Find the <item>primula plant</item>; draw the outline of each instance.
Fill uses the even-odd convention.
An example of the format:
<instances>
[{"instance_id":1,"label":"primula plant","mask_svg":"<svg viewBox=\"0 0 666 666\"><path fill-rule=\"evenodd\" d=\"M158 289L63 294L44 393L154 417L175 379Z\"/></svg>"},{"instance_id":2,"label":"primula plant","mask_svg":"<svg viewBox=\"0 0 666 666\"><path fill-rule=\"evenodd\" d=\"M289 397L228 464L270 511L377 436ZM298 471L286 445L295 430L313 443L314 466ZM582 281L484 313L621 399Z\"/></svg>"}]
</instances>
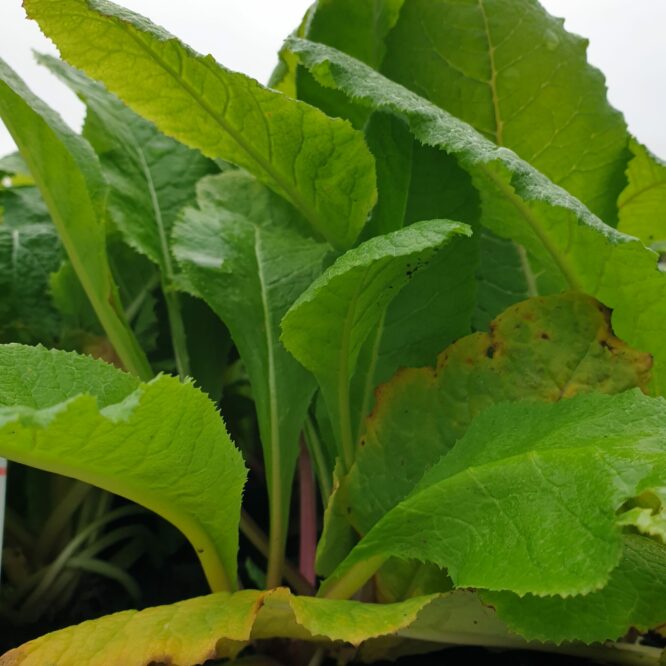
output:
<instances>
[{"instance_id":1,"label":"primula plant","mask_svg":"<svg viewBox=\"0 0 666 666\"><path fill-rule=\"evenodd\" d=\"M666 237L666 166L630 136L621 114L608 105L603 77L585 59L586 41L567 32L533 0L318 0L285 44L268 87L196 53L151 22L105 0L24 0L25 10L57 46L64 60L38 56L87 106L83 134L75 134L0 62L0 115L21 151L1 161L2 345L0 349L0 451L31 484L59 478L59 510L46 523L45 536L26 536L14 519L13 540L35 545L36 572L22 578L6 559L9 595L26 620L39 616L45 604L66 605L86 572L110 578L144 603L130 566L160 539L137 519L138 504L178 527L196 554L212 594L157 607L119 612L32 640L0 657L3 665L195 664L252 654L253 663L368 662L463 645L559 652L612 663L659 664L666 607L666 278L659 264ZM266 558L238 564L239 530ZM110 492L134 503L117 506Z\"/></svg>"}]
</instances>

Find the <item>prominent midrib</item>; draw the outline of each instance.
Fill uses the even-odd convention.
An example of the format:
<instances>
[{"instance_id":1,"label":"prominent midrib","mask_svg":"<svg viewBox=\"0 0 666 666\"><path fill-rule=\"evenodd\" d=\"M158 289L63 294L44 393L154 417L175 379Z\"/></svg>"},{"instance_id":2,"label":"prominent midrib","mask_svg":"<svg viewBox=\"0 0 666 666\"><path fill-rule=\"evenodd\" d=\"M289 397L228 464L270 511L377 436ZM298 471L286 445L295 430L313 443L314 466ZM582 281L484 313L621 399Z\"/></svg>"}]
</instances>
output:
<instances>
[{"instance_id":1,"label":"prominent midrib","mask_svg":"<svg viewBox=\"0 0 666 666\"><path fill-rule=\"evenodd\" d=\"M256 223L253 227L255 253L265 328L268 364L268 387L270 430L270 439L269 446L271 461L269 473L270 477L270 549L269 565L275 565L274 558L280 556L274 550L281 548L283 528L282 521L282 470L280 454L281 448L279 422L279 410L272 324L272 318L269 306L262 257L261 233Z\"/></svg>"},{"instance_id":2,"label":"prominent midrib","mask_svg":"<svg viewBox=\"0 0 666 666\"><path fill-rule=\"evenodd\" d=\"M495 141L498 146L503 146L503 121L501 117L497 87L497 69L495 61L495 49L491 37L489 23L484 4L484 0L478 0L478 4L483 24L485 36L487 41L488 49L490 76L487 82L490 88L492 102L495 122Z\"/></svg>"},{"instance_id":3,"label":"prominent midrib","mask_svg":"<svg viewBox=\"0 0 666 666\"><path fill-rule=\"evenodd\" d=\"M504 140L503 136L504 122L501 115L497 85L497 67L495 61L495 47L492 40L489 23L484 4L484 0L477 0L483 24L485 37L487 42L490 73L490 77L487 82L490 88L495 124L495 143L499 146L504 146ZM512 241L518 255L520 266L525 278L528 296L539 296L536 277L529 262L529 258L526 249L517 242Z\"/></svg>"},{"instance_id":4,"label":"prominent midrib","mask_svg":"<svg viewBox=\"0 0 666 666\"><path fill-rule=\"evenodd\" d=\"M165 276L170 286L173 281L174 276L168 244L166 232L164 226L162 213L151 172L147 162L142 148L132 137L146 182L154 215L154 220L157 228L164 268Z\"/></svg>"},{"instance_id":5,"label":"prominent midrib","mask_svg":"<svg viewBox=\"0 0 666 666\"><path fill-rule=\"evenodd\" d=\"M241 136L236 130L211 108L202 96L182 78L147 44L134 33L134 28L119 19L117 25L160 67L179 85L183 88L198 105L218 124L255 163L269 175L317 230L322 230L317 212L311 208L301 197L298 191L291 186L272 165L248 143Z\"/></svg>"}]
</instances>

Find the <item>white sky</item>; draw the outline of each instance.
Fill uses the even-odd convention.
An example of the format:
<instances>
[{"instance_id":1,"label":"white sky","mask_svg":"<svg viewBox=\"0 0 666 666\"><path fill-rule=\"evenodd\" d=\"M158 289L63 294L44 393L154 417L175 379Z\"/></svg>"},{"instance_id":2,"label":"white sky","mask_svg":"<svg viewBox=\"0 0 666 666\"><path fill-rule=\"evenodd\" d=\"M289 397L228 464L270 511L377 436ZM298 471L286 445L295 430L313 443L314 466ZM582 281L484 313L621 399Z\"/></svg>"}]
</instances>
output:
<instances>
[{"instance_id":1,"label":"white sky","mask_svg":"<svg viewBox=\"0 0 666 666\"><path fill-rule=\"evenodd\" d=\"M611 103L624 112L631 131L661 157L666 158L666 131L663 120L666 108L666 0L540 0L552 14L566 17L566 28L590 38L589 60L606 73ZM311 0L189 0L183 2L172 0L119 0L122 5L147 16L201 52L210 53L229 68L245 72L265 82L276 61L276 54L283 40L298 23ZM74 96L48 72L34 63L31 50L56 53L54 47L42 36L34 23L26 20L19 0L0 0L0 54L27 82L32 89L60 113L71 126L79 128L83 114L82 106ZM0 122L0 156L14 149L13 143Z\"/></svg>"}]
</instances>

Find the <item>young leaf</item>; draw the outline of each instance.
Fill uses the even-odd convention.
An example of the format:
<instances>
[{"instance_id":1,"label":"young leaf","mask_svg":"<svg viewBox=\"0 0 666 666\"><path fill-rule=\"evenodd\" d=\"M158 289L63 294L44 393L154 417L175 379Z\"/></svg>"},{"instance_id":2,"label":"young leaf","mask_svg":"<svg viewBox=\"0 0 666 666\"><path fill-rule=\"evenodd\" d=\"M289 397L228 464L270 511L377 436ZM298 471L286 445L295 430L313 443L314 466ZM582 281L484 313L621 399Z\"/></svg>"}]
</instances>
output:
<instances>
[{"instance_id":1,"label":"young leaf","mask_svg":"<svg viewBox=\"0 0 666 666\"><path fill-rule=\"evenodd\" d=\"M80 281L104 329L127 369L145 379L153 375L148 362L125 320L106 256L104 219L101 212L106 189L96 157L88 144L66 127L57 115L32 94L10 68L0 60L0 115L19 148L43 196L64 247Z\"/></svg>"},{"instance_id":2,"label":"young leaf","mask_svg":"<svg viewBox=\"0 0 666 666\"><path fill-rule=\"evenodd\" d=\"M375 200L374 163L361 134L344 121L330 118L315 108L263 87L254 80L220 66L209 56L200 56L173 37L147 20L111 3L87 0L27 0L24 5L30 17L38 21L45 34L53 39L65 59L91 76L104 82L108 89L167 134L213 158L221 158L243 167L293 204L319 234L338 247L347 247L354 243Z\"/></svg>"},{"instance_id":3,"label":"young leaf","mask_svg":"<svg viewBox=\"0 0 666 666\"><path fill-rule=\"evenodd\" d=\"M623 559L611 573L608 583L602 590L585 595L565 598L559 597L536 597L532 595L521 597L508 592L484 592L481 596L483 601L491 605L512 630L530 640L544 640L557 642L577 640L589 643L618 639L625 635L630 628L643 632L666 622L666 547L644 537L627 534L624 538Z\"/></svg>"},{"instance_id":4,"label":"young leaf","mask_svg":"<svg viewBox=\"0 0 666 666\"><path fill-rule=\"evenodd\" d=\"M245 478L245 469L240 455L229 439L222 421L214 406L199 390L172 377L160 376L146 384L106 364L77 354L16 345L0 346L1 383L0 388L0 455L22 463L82 480L133 500L160 514L183 532L195 548L213 590L234 589L236 582L236 561L241 494Z\"/></svg>"},{"instance_id":5,"label":"young leaf","mask_svg":"<svg viewBox=\"0 0 666 666\"><path fill-rule=\"evenodd\" d=\"M666 345L661 334L666 310L666 276L658 270L656 255L639 242L604 225L576 200L506 148L499 148L461 121L373 71L365 65L327 47L291 38L288 45L322 82L341 89L358 101L404 118L418 140L456 156L461 166L469 172L482 198L482 224L499 236L523 245L542 269L547 293L560 291L566 284L591 294L613 310L613 328L622 339L636 348L651 352L655 356L654 387L655 392L666 391L663 375L666 364Z\"/></svg>"},{"instance_id":6,"label":"young leaf","mask_svg":"<svg viewBox=\"0 0 666 666\"><path fill-rule=\"evenodd\" d=\"M369 240L342 256L298 298L282 321L282 341L295 358L314 374L320 385L338 437L341 455L347 468L352 464L355 452L350 410L349 385L362 346L399 290L407 284L414 273L430 262L436 251L458 236L471 234L470 228L465 224L438 220L416 223L401 230Z\"/></svg>"},{"instance_id":7,"label":"young leaf","mask_svg":"<svg viewBox=\"0 0 666 666\"><path fill-rule=\"evenodd\" d=\"M624 186L624 171L627 160L627 129L621 113L609 106L603 74L586 62L587 41L563 29L563 20L550 16L540 4L531 0L513 0L498 2L487 0L463 0L453 3L443 0L413 0L405 4L395 27L388 38L382 73L466 122L499 146L507 146L557 184L568 190L607 223L614 224L616 217L616 198Z\"/></svg>"},{"instance_id":8,"label":"young leaf","mask_svg":"<svg viewBox=\"0 0 666 666\"><path fill-rule=\"evenodd\" d=\"M203 180L199 188L199 209L188 208L174 227L173 251L185 275L200 297L205 300L228 327L247 368L257 411L265 459L270 500L272 551L269 579L271 586L278 584L281 554L285 543L293 475L298 451L299 436L315 386L313 379L280 344L278 327L282 317L298 296L321 272L329 247L298 234L299 217L294 209L244 172L228 172Z\"/></svg>"},{"instance_id":9,"label":"young leaf","mask_svg":"<svg viewBox=\"0 0 666 666\"><path fill-rule=\"evenodd\" d=\"M410 496L383 517L322 586L323 595L343 598L356 590L390 556L431 562L446 569L455 585L541 596L587 594L603 588L623 555L623 540L616 513L623 503L652 488L661 486L666 475L666 448L662 434L666 426L666 402L661 398L648 398L636 390L613 396L589 394L552 404L522 402L498 404L481 413L451 451L426 473Z\"/></svg>"},{"instance_id":10,"label":"young leaf","mask_svg":"<svg viewBox=\"0 0 666 666\"><path fill-rule=\"evenodd\" d=\"M650 153L648 149L633 139L629 145L633 155L627 170L628 185L618 199L619 222L618 229L623 232L638 237L647 245L666 241L666 163Z\"/></svg>"}]
</instances>

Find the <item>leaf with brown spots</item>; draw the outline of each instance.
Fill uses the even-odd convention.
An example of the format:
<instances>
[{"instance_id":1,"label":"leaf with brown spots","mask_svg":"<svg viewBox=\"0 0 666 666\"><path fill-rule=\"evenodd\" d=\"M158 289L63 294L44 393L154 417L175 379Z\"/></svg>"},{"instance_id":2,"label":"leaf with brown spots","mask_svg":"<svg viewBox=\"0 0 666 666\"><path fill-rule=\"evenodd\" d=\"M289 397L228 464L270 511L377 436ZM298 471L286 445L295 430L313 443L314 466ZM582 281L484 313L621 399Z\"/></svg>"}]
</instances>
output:
<instances>
[{"instance_id":1,"label":"leaf with brown spots","mask_svg":"<svg viewBox=\"0 0 666 666\"><path fill-rule=\"evenodd\" d=\"M341 483L334 500L342 505L342 511L330 511L331 515L345 515L361 536L410 492L425 470L451 449L475 417L488 407L500 402L530 400L551 402L593 391L613 394L635 387L646 388L650 377L651 356L634 350L614 336L610 326L608 310L594 299L572 291L562 295L529 299L510 307L492 322L488 333L474 333L454 343L439 356L436 366L401 370L388 382L378 389L376 407L367 421L354 466ZM323 551L318 554L321 573L329 573L333 560Z\"/></svg>"}]
</instances>

